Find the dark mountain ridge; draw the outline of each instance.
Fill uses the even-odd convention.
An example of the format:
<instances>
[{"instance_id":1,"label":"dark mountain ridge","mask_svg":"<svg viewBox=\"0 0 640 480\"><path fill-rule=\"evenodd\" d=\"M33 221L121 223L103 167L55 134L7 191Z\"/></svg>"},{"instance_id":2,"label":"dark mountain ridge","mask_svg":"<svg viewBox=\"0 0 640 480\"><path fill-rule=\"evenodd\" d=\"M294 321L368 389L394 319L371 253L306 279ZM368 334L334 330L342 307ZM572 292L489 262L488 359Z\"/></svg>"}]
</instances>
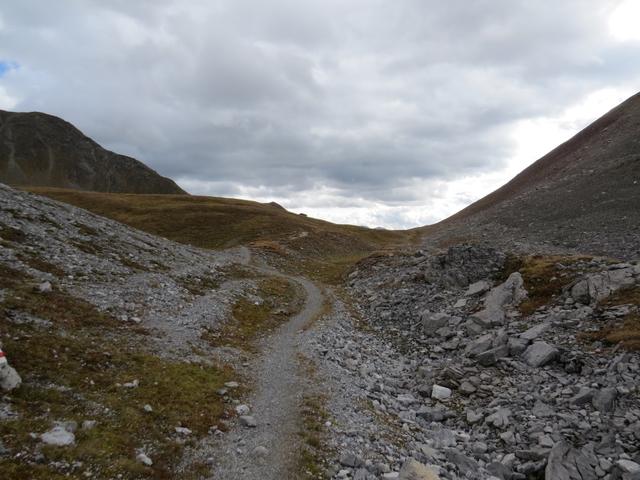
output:
<instances>
[{"instance_id":1,"label":"dark mountain ridge","mask_svg":"<svg viewBox=\"0 0 640 480\"><path fill-rule=\"evenodd\" d=\"M67 121L51 115L37 112L21 113L0 110L0 182L12 185L44 186L103 192L132 193L186 194L173 180L164 177L134 158L114 153L103 148Z\"/></svg>"}]
</instances>

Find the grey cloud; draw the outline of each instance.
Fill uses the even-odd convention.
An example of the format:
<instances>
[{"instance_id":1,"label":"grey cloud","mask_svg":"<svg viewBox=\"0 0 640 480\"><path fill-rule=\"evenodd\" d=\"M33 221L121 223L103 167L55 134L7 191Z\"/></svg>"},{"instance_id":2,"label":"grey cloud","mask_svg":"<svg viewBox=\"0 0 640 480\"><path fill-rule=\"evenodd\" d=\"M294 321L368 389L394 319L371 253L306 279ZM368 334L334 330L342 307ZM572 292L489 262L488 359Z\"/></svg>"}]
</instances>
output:
<instances>
[{"instance_id":1,"label":"grey cloud","mask_svg":"<svg viewBox=\"0 0 640 480\"><path fill-rule=\"evenodd\" d=\"M234 195L249 191L303 201L321 185L332 191L331 205L355 206L373 202L389 206L431 204L434 184L503 167L515 151L511 133L518 120L558 114L588 94L603 87L632 85L640 79L639 44L615 42L609 34L606 18L618 1L570 0L562 2L434 0L271 1L241 0L179 2L175 0L52 2L25 0L0 5L0 61L15 61L21 66L0 77L0 88L17 101L17 110L42 110L62 116L111 149L138 157L158 170L214 194ZM371 218L387 219L388 212Z\"/></svg>"}]
</instances>

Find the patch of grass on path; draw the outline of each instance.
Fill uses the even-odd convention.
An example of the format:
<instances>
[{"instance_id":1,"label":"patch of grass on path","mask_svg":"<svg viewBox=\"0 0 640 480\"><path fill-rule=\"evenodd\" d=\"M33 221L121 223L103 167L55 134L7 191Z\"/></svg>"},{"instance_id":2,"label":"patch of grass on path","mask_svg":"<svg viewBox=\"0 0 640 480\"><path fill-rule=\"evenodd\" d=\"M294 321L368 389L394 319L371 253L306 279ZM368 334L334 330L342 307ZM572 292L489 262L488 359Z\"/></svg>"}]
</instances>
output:
<instances>
[{"instance_id":1,"label":"patch of grass on path","mask_svg":"<svg viewBox=\"0 0 640 480\"><path fill-rule=\"evenodd\" d=\"M257 280L256 296L241 296L232 307L232 318L220 330L207 332L202 337L214 346L232 346L249 351L255 351L255 341L259 336L267 334L287 321L301 310L304 299L298 287L291 282L283 278L274 276Z\"/></svg>"}]
</instances>

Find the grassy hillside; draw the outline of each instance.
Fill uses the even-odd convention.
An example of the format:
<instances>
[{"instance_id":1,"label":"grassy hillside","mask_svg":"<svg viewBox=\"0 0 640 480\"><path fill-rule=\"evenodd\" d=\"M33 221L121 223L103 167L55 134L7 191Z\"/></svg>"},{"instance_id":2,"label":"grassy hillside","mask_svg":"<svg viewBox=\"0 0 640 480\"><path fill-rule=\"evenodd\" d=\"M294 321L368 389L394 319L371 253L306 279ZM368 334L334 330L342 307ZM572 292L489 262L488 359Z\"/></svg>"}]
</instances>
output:
<instances>
[{"instance_id":1,"label":"grassy hillside","mask_svg":"<svg viewBox=\"0 0 640 480\"><path fill-rule=\"evenodd\" d=\"M291 213L276 205L236 199L198 196L166 195L114 194L38 187L32 187L28 191L74 205L153 234L179 242L204 248L217 249L246 245L264 249L287 259L290 266L295 262L299 270L329 281L359 259L377 250L405 244L411 241L414 234L408 232L377 230L349 225L340 225Z\"/></svg>"}]
</instances>

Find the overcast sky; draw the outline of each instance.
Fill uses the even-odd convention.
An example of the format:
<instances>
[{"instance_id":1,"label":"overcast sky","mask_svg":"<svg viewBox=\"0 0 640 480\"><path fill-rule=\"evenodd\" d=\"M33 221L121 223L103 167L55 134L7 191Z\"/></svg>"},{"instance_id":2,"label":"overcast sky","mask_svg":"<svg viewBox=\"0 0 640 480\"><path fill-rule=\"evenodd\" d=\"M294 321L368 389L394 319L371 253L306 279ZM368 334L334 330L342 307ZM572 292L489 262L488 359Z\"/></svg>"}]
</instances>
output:
<instances>
[{"instance_id":1,"label":"overcast sky","mask_svg":"<svg viewBox=\"0 0 640 480\"><path fill-rule=\"evenodd\" d=\"M141 160L193 193L277 201L291 210L335 221L393 228L423 225L442 219L501 185L530 163L640 88L640 0L317 0L55 0L4 1L0 6L0 108L21 111L45 111L65 118L107 148Z\"/></svg>"}]
</instances>

